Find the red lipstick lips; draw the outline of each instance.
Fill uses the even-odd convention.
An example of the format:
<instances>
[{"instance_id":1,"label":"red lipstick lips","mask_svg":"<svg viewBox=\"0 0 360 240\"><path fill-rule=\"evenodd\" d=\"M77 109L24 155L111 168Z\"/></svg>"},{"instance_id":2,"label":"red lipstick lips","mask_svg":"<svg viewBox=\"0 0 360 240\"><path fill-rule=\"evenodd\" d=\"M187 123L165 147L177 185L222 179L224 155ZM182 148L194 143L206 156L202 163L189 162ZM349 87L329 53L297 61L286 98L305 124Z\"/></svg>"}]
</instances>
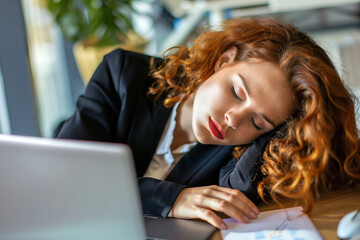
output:
<instances>
[{"instance_id":1,"label":"red lipstick lips","mask_svg":"<svg viewBox=\"0 0 360 240\"><path fill-rule=\"evenodd\" d=\"M225 139L225 133L222 129L219 123L209 117L209 119L208 123L210 131L213 135L214 136L217 138L222 140Z\"/></svg>"}]
</instances>

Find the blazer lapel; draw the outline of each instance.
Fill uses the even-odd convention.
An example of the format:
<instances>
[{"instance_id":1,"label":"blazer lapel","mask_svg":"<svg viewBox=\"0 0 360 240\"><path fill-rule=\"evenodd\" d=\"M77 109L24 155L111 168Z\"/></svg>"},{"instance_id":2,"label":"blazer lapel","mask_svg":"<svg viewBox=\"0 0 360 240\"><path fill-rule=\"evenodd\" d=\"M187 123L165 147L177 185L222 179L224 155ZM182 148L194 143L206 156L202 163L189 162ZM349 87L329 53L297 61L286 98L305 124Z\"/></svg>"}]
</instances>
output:
<instances>
[{"instance_id":1,"label":"blazer lapel","mask_svg":"<svg viewBox=\"0 0 360 240\"><path fill-rule=\"evenodd\" d=\"M188 184L192 177L201 169L211 161L224 161L223 157L229 153L229 150L233 147L229 146L211 145L205 145L199 143L192 148L190 152L189 152L179 161L171 172L165 180L176 182L182 184ZM217 155L220 151L224 153L218 159Z\"/></svg>"}]
</instances>

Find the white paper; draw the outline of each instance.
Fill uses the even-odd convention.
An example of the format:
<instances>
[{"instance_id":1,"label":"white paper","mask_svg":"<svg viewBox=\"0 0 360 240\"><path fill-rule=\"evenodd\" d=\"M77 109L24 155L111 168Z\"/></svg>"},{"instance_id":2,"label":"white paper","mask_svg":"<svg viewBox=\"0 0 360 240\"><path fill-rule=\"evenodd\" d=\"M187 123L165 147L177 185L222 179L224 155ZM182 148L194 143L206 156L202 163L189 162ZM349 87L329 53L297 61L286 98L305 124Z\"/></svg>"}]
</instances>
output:
<instances>
[{"instance_id":1,"label":"white paper","mask_svg":"<svg viewBox=\"0 0 360 240\"><path fill-rule=\"evenodd\" d=\"M299 240L297 239L306 240L322 240L322 238L317 230L307 215L301 211L304 209L301 207L295 207L291 208L281 209L262 212L259 214L257 219L245 224L239 222L233 218L223 219L229 228L226 230L221 230L222 238L225 240L241 239L252 240Z\"/></svg>"}]
</instances>

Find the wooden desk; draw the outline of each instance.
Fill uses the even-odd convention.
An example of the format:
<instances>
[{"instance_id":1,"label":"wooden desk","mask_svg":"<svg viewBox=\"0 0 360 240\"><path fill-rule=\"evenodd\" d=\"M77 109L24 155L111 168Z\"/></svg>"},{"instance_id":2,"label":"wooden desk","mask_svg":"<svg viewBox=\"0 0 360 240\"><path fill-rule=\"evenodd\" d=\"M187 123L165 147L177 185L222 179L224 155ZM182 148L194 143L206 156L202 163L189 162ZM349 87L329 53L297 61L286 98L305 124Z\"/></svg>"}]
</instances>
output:
<instances>
[{"instance_id":1,"label":"wooden desk","mask_svg":"<svg viewBox=\"0 0 360 240\"><path fill-rule=\"evenodd\" d=\"M338 240L336 232L338 224L342 217L347 213L356 209L360 209L360 185L356 186L358 187L352 189L346 190L339 190L334 192L324 193L319 200L316 201L313 207L313 211L308 215L320 233L324 240ZM264 205L266 204L258 206L260 211L265 211L280 208L276 205ZM220 240L222 239L220 231L216 231L210 240Z\"/></svg>"}]
</instances>

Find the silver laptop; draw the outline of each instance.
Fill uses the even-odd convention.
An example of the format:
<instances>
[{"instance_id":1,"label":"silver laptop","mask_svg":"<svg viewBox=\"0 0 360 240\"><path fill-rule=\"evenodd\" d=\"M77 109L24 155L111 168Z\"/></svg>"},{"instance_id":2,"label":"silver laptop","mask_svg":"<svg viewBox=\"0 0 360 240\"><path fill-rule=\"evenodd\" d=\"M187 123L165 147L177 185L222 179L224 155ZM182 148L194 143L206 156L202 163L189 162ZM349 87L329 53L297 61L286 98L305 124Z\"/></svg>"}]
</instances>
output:
<instances>
[{"instance_id":1,"label":"silver laptop","mask_svg":"<svg viewBox=\"0 0 360 240\"><path fill-rule=\"evenodd\" d=\"M145 229L131 152L127 145L89 142L70 140L49 139L34 137L0 135L0 240L15 240L59 240L126 239L145 239Z\"/></svg>"}]
</instances>

